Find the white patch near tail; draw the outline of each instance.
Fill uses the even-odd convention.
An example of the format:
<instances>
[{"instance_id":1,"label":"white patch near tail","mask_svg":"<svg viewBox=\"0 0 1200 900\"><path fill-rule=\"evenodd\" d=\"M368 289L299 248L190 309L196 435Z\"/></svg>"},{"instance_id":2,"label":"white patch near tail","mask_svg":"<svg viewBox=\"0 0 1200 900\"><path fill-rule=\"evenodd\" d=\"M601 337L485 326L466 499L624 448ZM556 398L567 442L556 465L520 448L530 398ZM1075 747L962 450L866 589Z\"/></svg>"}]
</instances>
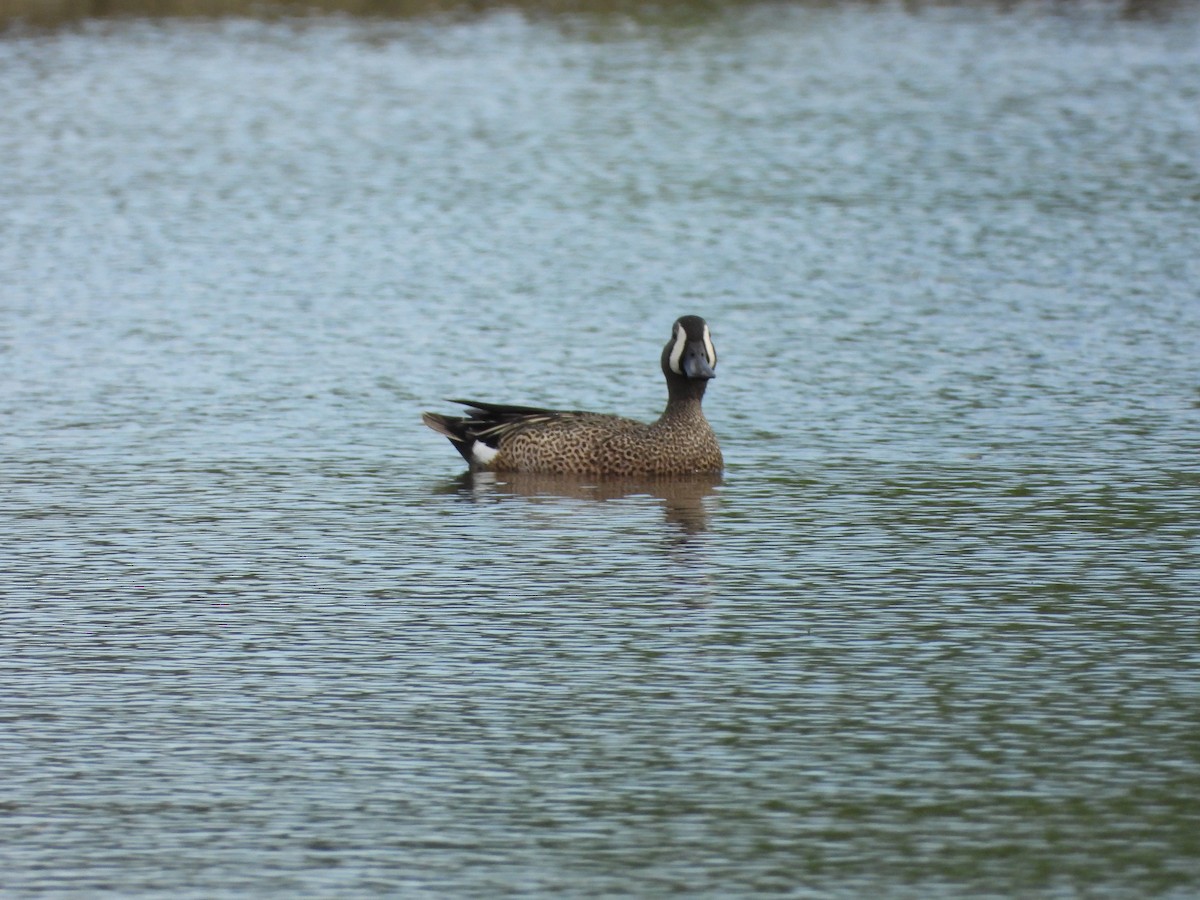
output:
<instances>
[{"instance_id":1,"label":"white patch near tail","mask_svg":"<svg viewBox=\"0 0 1200 900\"><path fill-rule=\"evenodd\" d=\"M475 440L471 447L471 458L477 465L486 466L498 455L499 450L488 445L480 440Z\"/></svg>"},{"instance_id":2,"label":"white patch near tail","mask_svg":"<svg viewBox=\"0 0 1200 900\"><path fill-rule=\"evenodd\" d=\"M681 366L681 360L687 341L687 336L684 327L678 323L676 323L674 343L668 358L669 367L675 374L683 374Z\"/></svg>"}]
</instances>

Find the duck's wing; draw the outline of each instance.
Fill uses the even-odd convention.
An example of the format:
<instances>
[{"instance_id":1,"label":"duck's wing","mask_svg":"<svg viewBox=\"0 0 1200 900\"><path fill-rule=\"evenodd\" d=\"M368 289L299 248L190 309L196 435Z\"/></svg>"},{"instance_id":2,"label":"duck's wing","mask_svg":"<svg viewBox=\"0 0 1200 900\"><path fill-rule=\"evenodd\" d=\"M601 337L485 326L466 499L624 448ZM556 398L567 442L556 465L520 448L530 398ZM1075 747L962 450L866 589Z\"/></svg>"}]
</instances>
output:
<instances>
[{"instance_id":1,"label":"duck's wing","mask_svg":"<svg viewBox=\"0 0 1200 900\"><path fill-rule=\"evenodd\" d=\"M554 418L579 414L579 411L558 410L506 404L500 404L462 399L448 399L447 402L456 403L467 407L471 418L476 418L500 421L500 420L519 419L524 417L547 418Z\"/></svg>"},{"instance_id":2,"label":"duck's wing","mask_svg":"<svg viewBox=\"0 0 1200 900\"><path fill-rule=\"evenodd\" d=\"M507 436L532 426L584 416L592 414L575 411L550 409L458 399L447 400L467 407L467 416L450 416L429 412L422 413L422 421L430 428L448 438L467 462L473 465L486 464L498 452L501 441Z\"/></svg>"},{"instance_id":3,"label":"duck's wing","mask_svg":"<svg viewBox=\"0 0 1200 900\"><path fill-rule=\"evenodd\" d=\"M466 406L468 415L459 419L464 429L472 438L483 441L492 447L497 447L504 436L534 425L542 424L587 414L575 411L559 410L458 399L452 399L448 401Z\"/></svg>"}]
</instances>

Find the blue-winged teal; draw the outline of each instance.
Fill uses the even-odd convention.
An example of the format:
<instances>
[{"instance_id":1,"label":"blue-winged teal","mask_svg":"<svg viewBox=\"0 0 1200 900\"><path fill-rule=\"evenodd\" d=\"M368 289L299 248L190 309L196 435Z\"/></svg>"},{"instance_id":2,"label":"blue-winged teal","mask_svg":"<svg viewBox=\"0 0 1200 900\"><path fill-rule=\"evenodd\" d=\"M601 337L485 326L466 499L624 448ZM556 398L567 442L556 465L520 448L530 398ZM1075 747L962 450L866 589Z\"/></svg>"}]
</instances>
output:
<instances>
[{"instance_id":1,"label":"blue-winged teal","mask_svg":"<svg viewBox=\"0 0 1200 900\"><path fill-rule=\"evenodd\" d=\"M668 403L661 417L651 425L618 416L578 411L564 411L459 400L450 401L469 407L467 417L455 417L426 412L421 416L426 425L448 438L474 471L493 471L632 476L720 473L724 460L715 436L700 406L709 379L715 377L716 354L706 322L698 316L683 316L674 323L672 337L662 351L661 364L668 388Z\"/></svg>"}]
</instances>

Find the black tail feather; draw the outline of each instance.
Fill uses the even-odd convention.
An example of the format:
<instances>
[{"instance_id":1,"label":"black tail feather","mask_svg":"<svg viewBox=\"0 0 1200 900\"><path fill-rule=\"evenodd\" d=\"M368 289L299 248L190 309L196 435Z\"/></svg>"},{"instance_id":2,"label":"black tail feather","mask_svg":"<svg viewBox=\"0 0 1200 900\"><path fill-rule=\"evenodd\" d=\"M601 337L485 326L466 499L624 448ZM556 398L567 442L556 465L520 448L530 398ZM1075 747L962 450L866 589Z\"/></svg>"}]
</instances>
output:
<instances>
[{"instance_id":1,"label":"black tail feather","mask_svg":"<svg viewBox=\"0 0 1200 900\"><path fill-rule=\"evenodd\" d=\"M461 399L448 399L447 402L457 403L490 416L508 418L529 415L554 415L556 411L543 408L514 405L492 403Z\"/></svg>"},{"instance_id":2,"label":"black tail feather","mask_svg":"<svg viewBox=\"0 0 1200 900\"><path fill-rule=\"evenodd\" d=\"M449 439L452 445L469 464L472 460L470 454L474 439L468 429L468 419L457 417L451 417L429 412L422 412L422 420L428 427Z\"/></svg>"}]
</instances>

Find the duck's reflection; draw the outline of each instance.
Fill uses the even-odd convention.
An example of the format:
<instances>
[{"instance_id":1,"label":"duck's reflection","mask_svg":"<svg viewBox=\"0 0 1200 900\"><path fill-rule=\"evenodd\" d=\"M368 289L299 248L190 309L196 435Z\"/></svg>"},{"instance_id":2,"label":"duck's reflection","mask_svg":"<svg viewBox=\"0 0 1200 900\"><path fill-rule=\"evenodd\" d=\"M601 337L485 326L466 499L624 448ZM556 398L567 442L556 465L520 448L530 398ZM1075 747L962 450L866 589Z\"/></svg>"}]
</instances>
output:
<instances>
[{"instance_id":1,"label":"duck's reflection","mask_svg":"<svg viewBox=\"0 0 1200 900\"><path fill-rule=\"evenodd\" d=\"M723 483L720 475L679 476L647 479L634 479L588 476L576 476L518 473L466 472L446 486L446 490L467 495L474 499L500 496L551 497L604 501L640 496L650 497L660 502L666 523L677 527L686 535L696 535L707 531L710 516L704 501Z\"/></svg>"}]
</instances>

